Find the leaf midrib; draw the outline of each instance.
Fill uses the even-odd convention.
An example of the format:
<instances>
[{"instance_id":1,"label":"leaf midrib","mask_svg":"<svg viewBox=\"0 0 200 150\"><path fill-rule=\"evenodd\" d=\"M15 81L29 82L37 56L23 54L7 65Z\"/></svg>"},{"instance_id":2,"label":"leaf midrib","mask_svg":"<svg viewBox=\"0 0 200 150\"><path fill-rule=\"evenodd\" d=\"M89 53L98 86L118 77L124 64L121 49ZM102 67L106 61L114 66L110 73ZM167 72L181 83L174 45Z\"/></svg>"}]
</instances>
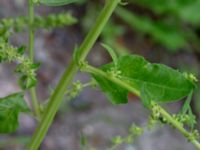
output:
<instances>
[{"instance_id":1,"label":"leaf midrib","mask_svg":"<svg viewBox=\"0 0 200 150\"><path fill-rule=\"evenodd\" d=\"M179 91L185 92L189 91L187 89L179 88L175 88L167 86L161 85L155 83L150 81L146 81L138 79L135 79L127 77L121 77L123 81L123 78L127 78L124 80L133 80L139 82L143 82L144 85L146 82L147 85L150 84L161 88L168 89L176 91L178 91L181 92Z\"/></svg>"}]
</instances>

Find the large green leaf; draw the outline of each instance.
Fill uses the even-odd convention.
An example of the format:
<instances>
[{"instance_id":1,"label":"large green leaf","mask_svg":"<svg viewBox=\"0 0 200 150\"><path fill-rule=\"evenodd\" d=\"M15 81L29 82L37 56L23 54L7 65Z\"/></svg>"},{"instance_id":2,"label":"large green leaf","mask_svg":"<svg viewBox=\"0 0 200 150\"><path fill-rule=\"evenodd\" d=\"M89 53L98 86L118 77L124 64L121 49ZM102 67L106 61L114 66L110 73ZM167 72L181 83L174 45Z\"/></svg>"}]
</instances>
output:
<instances>
[{"instance_id":1,"label":"large green leaf","mask_svg":"<svg viewBox=\"0 0 200 150\"><path fill-rule=\"evenodd\" d=\"M135 55L126 55L128 56L123 56L118 59L117 64L117 70L121 72L118 78L122 80L140 92L141 99L145 101L150 100L161 102L170 102L178 100L188 95L191 90L195 88L195 84L183 74L178 71L166 66L162 64L152 64L147 61L143 57ZM116 104L123 103L127 103L127 97L128 91L112 82L100 76L92 74L98 83L100 87L108 96L111 101ZM101 67L102 70L108 72L115 67L113 63L105 65Z\"/></svg>"},{"instance_id":2,"label":"large green leaf","mask_svg":"<svg viewBox=\"0 0 200 150\"><path fill-rule=\"evenodd\" d=\"M40 0L41 3L49 6L60 6L75 2L79 1L81 0Z\"/></svg>"},{"instance_id":3,"label":"large green leaf","mask_svg":"<svg viewBox=\"0 0 200 150\"><path fill-rule=\"evenodd\" d=\"M14 94L13 94L3 98L0 98L0 133L11 133L15 131L18 127L18 116L20 112L25 112L29 111L29 109L23 98L23 93L16 93Z\"/></svg>"}]
</instances>

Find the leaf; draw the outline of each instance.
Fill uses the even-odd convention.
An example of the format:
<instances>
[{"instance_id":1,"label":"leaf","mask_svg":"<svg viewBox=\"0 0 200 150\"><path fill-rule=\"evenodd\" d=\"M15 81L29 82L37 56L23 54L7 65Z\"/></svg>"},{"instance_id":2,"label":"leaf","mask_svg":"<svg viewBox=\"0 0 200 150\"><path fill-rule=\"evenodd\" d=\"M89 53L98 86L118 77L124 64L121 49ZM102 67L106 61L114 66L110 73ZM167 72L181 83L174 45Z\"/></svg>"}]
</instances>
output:
<instances>
[{"instance_id":1,"label":"leaf","mask_svg":"<svg viewBox=\"0 0 200 150\"><path fill-rule=\"evenodd\" d=\"M19 82L20 87L24 90L24 89L28 89L34 87L36 85L37 81L36 77L34 76L29 76L31 77L24 75L22 76L21 76L18 82Z\"/></svg>"},{"instance_id":2,"label":"leaf","mask_svg":"<svg viewBox=\"0 0 200 150\"><path fill-rule=\"evenodd\" d=\"M172 102L180 99L188 95L195 87L195 83L185 77L185 75L176 70L173 69L162 64L152 64L145 60L143 57L135 55L127 55L119 58L117 62L118 65L117 68L121 73L118 78L126 83L130 85L137 90L140 91L140 96L144 103L145 101L148 106L149 100L160 102ZM123 103L127 103L127 97L128 91L125 89L120 87L114 83L100 76L92 74L102 90L106 93L111 101L116 104ZM100 69L106 72L108 72L114 67L114 63L103 65Z\"/></svg>"},{"instance_id":3,"label":"leaf","mask_svg":"<svg viewBox=\"0 0 200 150\"><path fill-rule=\"evenodd\" d=\"M116 67L117 63L117 55L113 49L109 46L106 44L103 43L101 44L103 48L104 47L109 53Z\"/></svg>"},{"instance_id":4,"label":"leaf","mask_svg":"<svg viewBox=\"0 0 200 150\"><path fill-rule=\"evenodd\" d=\"M105 93L110 101L114 104L118 104L127 103L128 101L127 97L128 93L128 90L127 90L123 88L122 88L116 84L111 81L109 81L106 79L96 75L93 75L94 79L96 80L100 87L103 92L105 92ZM107 66L100 68L104 71L109 70Z\"/></svg>"},{"instance_id":5,"label":"leaf","mask_svg":"<svg viewBox=\"0 0 200 150\"><path fill-rule=\"evenodd\" d=\"M25 46L22 46L18 48L17 49L18 54L23 55L25 51Z\"/></svg>"},{"instance_id":6,"label":"leaf","mask_svg":"<svg viewBox=\"0 0 200 150\"><path fill-rule=\"evenodd\" d=\"M144 106L148 108L151 104L151 100L152 98L149 93L146 89L145 86L146 88L146 84L144 84L141 88L141 100Z\"/></svg>"},{"instance_id":7,"label":"leaf","mask_svg":"<svg viewBox=\"0 0 200 150\"><path fill-rule=\"evenodd\" d=\"M31 65L31 69L32 69L36 70L40 67L41 63L34 63L32 64Z\"/></svg>"},{"instance_id":8,"label":"leaf","mask_svg":"<svg viewBox=\"0 0 200 150\"><path fill-rule=\"evenodd\" d=\"M23 93L16 93L11 95L10 95L3 98L0 98L0 133L10 133L15 132L18 127L19 123L18 122L18 116L20 112L28 112L29 110L29 109L23 98Z\"/></svg>"},{"instance_id":9,"label":"leaf","mask_svg":"<svg viewBox=\"0 0 200 150\"><path fill-rule=\"evenodd\" d=\"M65 5L79 1L81 0L40 0L41 3L46 5L49 6L60 6Z\"/></svg>"},{"instance_id":10,"label":"leaf","mask_svg":"<svg viewBox=\"0 0 200 150\"><path fill-rule=\"evenodd\" d=\"M189 109L191 109L190 105L192 98L193 94L193 90L192 90L185 101L183 106L181 110L181 111L182 114L186 114L187 113Z\"/></svg>"}]
</instances>

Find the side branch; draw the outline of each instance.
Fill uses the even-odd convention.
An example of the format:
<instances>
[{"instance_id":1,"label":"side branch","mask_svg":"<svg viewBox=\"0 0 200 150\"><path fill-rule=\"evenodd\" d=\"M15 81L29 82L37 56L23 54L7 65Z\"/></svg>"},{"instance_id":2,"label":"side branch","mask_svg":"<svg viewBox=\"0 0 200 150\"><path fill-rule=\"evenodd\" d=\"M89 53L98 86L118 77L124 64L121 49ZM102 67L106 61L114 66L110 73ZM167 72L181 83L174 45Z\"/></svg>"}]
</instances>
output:
<instances>
[{"instance_id":1,"label":"side branch","mask_svg":"<svg viewBox=\"0 0 200 150\"><path fill-rule=\"evenodd\" d=\"M180 123L176 120L166 111L160 106L156 103L152 101L151 103L152 105L156 105L161 116L162 115L166 120L166 121L182 133L188 140L189 141L193 144L194 144L197 149L200 150L200 144L197 140L193 135L193 134L189 132L183 127L181 123ZM133 87L127 83L121 80L120 79L113 76L108 76L107 73L101 70L89 65L86 63L85 62L83 66L82 64L82 71L90 73L106 78L108 80L109 80L135 94L138 96L140 96L140 92L138 91Z\"/></svg>"}]
</instances>

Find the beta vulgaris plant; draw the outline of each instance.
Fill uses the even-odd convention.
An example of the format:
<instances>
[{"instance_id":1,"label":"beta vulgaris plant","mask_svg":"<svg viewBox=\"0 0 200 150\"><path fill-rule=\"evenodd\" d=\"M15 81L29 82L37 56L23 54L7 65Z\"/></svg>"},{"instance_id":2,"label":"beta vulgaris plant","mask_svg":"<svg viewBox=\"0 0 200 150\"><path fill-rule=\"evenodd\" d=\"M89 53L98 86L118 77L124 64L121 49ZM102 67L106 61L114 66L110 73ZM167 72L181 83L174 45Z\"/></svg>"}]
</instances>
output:
<instances>
[{"instance_id":1,"label":"beta vulgaris plant","mask_svg":"<svg viewBox=\"0 0 200 150\"><path fill-rule=\"evenodd\" d=\"M196 122L190 106L190 102L192 98L193 91L195 90L197 80L193 74L183 73L162 64L158 64L150 63L141 56L129 54L118 57L113 49L106 44L101 44L109 53L112 58L113 62L104 65L99 68L91 66L85 59L110 18L112 14L118 5L125 4L121 0L106 0L105 5L98 17L96 21L81 45L75 49L71 62L63 74L59 82L47 102L47 106L43 106L37 99L35 90L35 86L37 82L36 72L40 65L34 62L34 32L39 28L51 29L57 27L72 25L78 21L68 13L53 14L46 17L34 16L34 5L60 6L81 1L79 0L29 0L29 16L25 17L21 17L14 19L2 19L0 22L0 62L15 62L17 65L15 71L19 76L19 85L22 89L17 93L12 94L0 99L0 133L12 133L16 131L18 127L18 119L19 113L23 112L28 114L32 114L38 121L38 125L31 140L26 147L27 150L37 150L46 134L52 122L64 95L68 95L70 99L74 97L87 86L97 85L107 96L111 103L116 104L124 104L128 103L127 95L130 92L140 97L142 102L145 107L152 111L149 122L147 127L152 126L154 121L158 121L164 124L168 124L179 131L199 150L200 150L199 132L193 128ZM25 54L25 47L15 47L9 43L9 37L15 32L19 32L24 31L28 26L29 36L29 58ZM114 149L120 144L124 142L131 142L137 136L143 134L143 128L133 125L130 129L130 134L126 137L116 137L112 139L114 143L109 149ZM180 113L171 115L160 106L160 103L165 103L177 101L185 97L187 97ZM91 82L84 84L79 82L72 83L73 78L79 70L91 74ZM24 100L24 94L28 89L31 93L32 105L30 109ZM81 143L84 150L86 148L86 143L83 138ZM125 7L125 5L119 7Z\"/></svg>"}]
</instances>

